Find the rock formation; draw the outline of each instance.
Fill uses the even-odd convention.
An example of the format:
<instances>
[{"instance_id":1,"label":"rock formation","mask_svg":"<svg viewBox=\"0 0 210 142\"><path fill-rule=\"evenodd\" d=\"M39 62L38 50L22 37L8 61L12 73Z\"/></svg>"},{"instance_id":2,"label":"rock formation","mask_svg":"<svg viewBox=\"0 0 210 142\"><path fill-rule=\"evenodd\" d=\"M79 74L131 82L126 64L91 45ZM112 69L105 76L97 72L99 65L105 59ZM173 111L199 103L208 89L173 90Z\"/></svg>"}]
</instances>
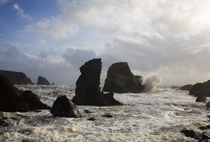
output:
<instances>
[{"instance_id":1,"label":"rock formation","mask_svg":"<svg viewBox=\"0 0 210 142\"><path fill-rule=\"evenodd\" d=\"M100 58L98 59L93 59L87 62L83 65L80 68L81 75L79 77L76 83L76 86L75 95L72 101L76 104L79 105L91 105L102 106L115 105L119 105L122 103L120 103L116 100L113 97L113 93L109 93L105 94L102 92L100 92L100 86L99 88L100 82L100 76L102 67L102 63Z\"/></svg>"},{"instance_id":2,"label":"rock formation","mask_svg":"<svg viewBox=\"0 0 210 142\"><path fill-rule=\"evenodd\" d=\"M45 77L39 76L37 81L37 85L50 85L49 81L45 78Z\"/></svg>"},{"instance_id":3,"label":"rock formation","mask_svg":"<svg viewBox=\"0 0 210 142\"><path fill-rule=\"evenodd\" d=\"M0 75L0 111L13 112L17 111L24 112L39 109L49 109L49 107L41 102L37 96L30 91L22 91L18 90L15 86L11 85L13 84L3 76Z\"/></svg>"},{"instance_id":4,"label":"rock formation","mask_svg":"<svg viewBox=\"0 0 210 142\"><path fill-rule=\"evenodd\" d=\"M142 84L142 77L140 76L135 76L131 71L129 67L127 62L117 62L119 63L115 63L110 66L107 73L107 78L106 78L104 86L103 91L108 91L120 93L138 93L143 91L144 89L143 85Z\"/></svg>"},{"instance_id":5,"label":"rock formation","mask_svg":"<svg viewBox=\"0 0 210 142\"><path fill-rule=\"evenodd\" d=\"M201 96L199 97L210 97L210 80L209 80L203 83L198 83L192 86L191 90L190 88L190 93L189 94L197 97Z\"/></svg>"},{"instance_id":6,"label":"rock formation","mask_svg":"<svg viewBox=\"0 0 210 142\"><path fill-rule=\"evenodd\" d=\"M205 103L206 101L206 97L200 96L198 98L197 96L196 102L201 102Z\"/></svg>"},{"instance_id":7,"label":"rock formation","mask_svg":"<svg viewBox=\"0 0 210 142\"><path fill-rule=\"evenodd\" d=\"M206 108L209 109L210 109L210 103L209 101L206 105Z\"/></svg>"},{"instance_id":8,"label":"rock formation","mask_svg":"<svg viewBox=\"0 0 210 142\"><path fill-rule=\"evenodd\" d=\"M189 91L192 87L194 85L190 84L186 84L188 85L185 85L179 88L182 90L184 90Z\"/></svg>"},{"instance_id":9,"label":"rock formation","mask_svg":"<svg viewBox=\"0 0 210 142\"><path fill-rule=\"evenodd\" d=\"M8 71L0 70L0 75L4 76L5 77L13 84L22 85L29 84L33 84L31 80L29 80L31 79L27 77L24 73L20 72Z\"/></svg>"},{"instance_id":10,"label":"rock formation","mask_svg":"<svg viewBox=\"0 0 210 142\"><path fill-rule=\"evenodd\" d=\"M54 103L50 111L54 117L80 117L80 114L78 110L74 104L65 96L59 96Z\"/></svg>"}]
</instances>

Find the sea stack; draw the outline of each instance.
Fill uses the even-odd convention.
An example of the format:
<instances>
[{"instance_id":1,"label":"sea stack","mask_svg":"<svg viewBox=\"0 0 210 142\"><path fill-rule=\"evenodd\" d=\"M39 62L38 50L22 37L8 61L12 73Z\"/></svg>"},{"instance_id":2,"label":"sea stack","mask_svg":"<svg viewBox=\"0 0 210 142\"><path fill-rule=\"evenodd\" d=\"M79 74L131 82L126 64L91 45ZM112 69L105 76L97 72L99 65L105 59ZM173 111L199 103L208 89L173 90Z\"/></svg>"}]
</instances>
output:
<instances>
[{"instance_id":1,"label":"sea stack","mask_svg":"<svg viewBox=\"0 0 210 142\"><path fill-rule=\"evenodd\" d=\"M28 78L25 74L21 72L17 72L11 71L0 70L0 75L1 75L7 78L12 84L21 85L33 84L33 83L30 78Z\"/></svg>"},{"instance_id":2,"label":"sea stack","mask_svg":"<svg viewBox=\"0 0 210 142\"><path fill-rule=\"evenodd\" d=\"M103 91L109 91L119 93L138 93L143 91L144 89L143 85L142 84L142 77L140 76L135 76L131 71L129 67L127 62L117 62L119 63L115 63L110 66L107 72L107 78L106 78L104 86Z\"/></svg>"},{"instance_id":3,"label":"sea stack","mask_svg":"<svg viewBox=\"0 0 210 142\"><path fill-rule=\"evenodd\" d=\"M86 105L105 106L115 105L119 105L122 104L113 98L113 93L109 93L105 94L104 93L100 91L100 86L99 88L100 82L100 76L102 67L102 63L100 58L96 58L87 62L83 65L80 68L81 75L79 77L76 83L76 87L75 96L74 96L72 101L77 105Z\"/></svg>"},{"instance_id":4,"label":"sea stack","mask_svg":"<svg viewBox=\"0 0 210 142\"><path fill-rule=\"evenodd\" d=\"M50 83L45 77L39 76L37 81L37 85L50 85Z\"/></svg>"}]
</instances>

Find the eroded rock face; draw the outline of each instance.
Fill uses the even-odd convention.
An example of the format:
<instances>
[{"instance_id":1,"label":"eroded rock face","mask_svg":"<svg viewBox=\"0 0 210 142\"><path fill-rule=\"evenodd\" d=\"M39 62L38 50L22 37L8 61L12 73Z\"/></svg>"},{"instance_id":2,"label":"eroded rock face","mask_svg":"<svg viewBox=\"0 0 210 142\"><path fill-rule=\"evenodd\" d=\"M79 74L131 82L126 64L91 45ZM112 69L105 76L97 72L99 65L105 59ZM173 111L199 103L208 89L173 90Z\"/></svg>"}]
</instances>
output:
<instances>
[{"instance_id":1,"label":"eroded rock face","mask_svg":"<svg viewBox=\"0 0 210 142\"><path fill-rule=\"evenodd\" d=\"M0 70L0 75L4 76L5 77L13 84L22 85L29 84L33 84L31 80L29 80L31 79L27 77L24 73L20 72L8 71Z\"/></svg>"},{"instance_id":2,"label":"eroded rock face","mask_svg":"<svg viewBox=\"0 0 210 142\"><path fill-rule=\"evenodd\" d=\"M24 112L39 109L49 109L49 107L41 102L37 96L30 91L22 91L18 90L15 86L11 85L13 84L3 76L0 75L0 111L13 112L17 111Z\"/></svg>"},{"instance_id":3,"label":"eroded rock face","mask_svg":"<svg viewBox=\"0 0 210 142\"><path fill-rule=\"evenodd\" d=\"M142 84L142 78L141 76L137 76L133 75L133 74L130 69L127 62L117 62L119 63L115 63L110 66L107 72L107 78L106 78L104 86L103 91L108 91L120 93L138 93L143 91L144 89L143 85Z\"/></svg>"},{"instance_id":4,"label":"eroded rock face","mask_svg":"<svg viewBox=\"0 0 210 142\"><path fill-rule=\"evenodd\" d=\"M37 85L50 85L50 83L45 77L39 76L37 81Z\"/></svg>"},{"instance_id":5,"label":"eroded rock face","mask_svg":"<svg viewBox=\"0 0 210 142\"><path fill-rule=\"evenodd\" d=\"M113 98L113 93L109 93L105 94L101 92L100 91L100 86L99 88L100 82L100 76L102 67L102 63L100 58L96 59L93 59L87 62L83 65L80 68L81 75L79 77L76 83L76 88L75 95L72 101L76 104L79 105L92 105L101 106L116 105L120 105L120 103Z\"/></svg>"},{"instance_id":6,"label":"eroded rock face","mask_svg":"<svg viewBox=\"0 0 210 142\"><path fill-rule=\"evenodd\" d=\"M79 117L81 116L80 113L74 104L65 96L59 96L54 103L50 111L54 117Z\"/></svg>"},{"instance_id":7,"label":"eroded rock face","mask_svg":"<svg viewBox=\"0 0 210 142\"><path fill-rule=\"evenodd\" d=\"M210 97L210 80L207 81L203 83L198 83L194 85L193 86L190 90L190 95L192 95L198 97Z\"/></svg>"}]
</instances>

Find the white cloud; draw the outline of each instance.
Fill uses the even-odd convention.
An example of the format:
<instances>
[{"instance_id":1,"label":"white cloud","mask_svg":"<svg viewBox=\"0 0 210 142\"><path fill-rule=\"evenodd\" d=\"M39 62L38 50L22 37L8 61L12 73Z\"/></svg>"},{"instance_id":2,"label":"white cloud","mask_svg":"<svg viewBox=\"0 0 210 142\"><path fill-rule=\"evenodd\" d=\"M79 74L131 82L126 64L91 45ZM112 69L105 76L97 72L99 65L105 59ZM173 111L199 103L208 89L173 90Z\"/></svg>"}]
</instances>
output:
<instances>
[{"instance_id":1,"label":"white cloud","mask_svg":"<svg viewBox=\"0 0 210 142\"><path fill-rule=\"evenodd\" d=\"M21 9L19 5L16 3L12 5L14 6L13 7L17 12L18 16L20 16L20 17L29 21L32 21L32 17L31 19L30 15L26 14L23 9Z\"/></svg>"},{"instance_id":2,"label":"white cloud","mask_svg":"<svg viewBox=\"0 0 210 142\"><path fill-rule=\"evenodd\" d=\"M210 57L210 44L209 40L210 34L210 0L204 0L203 1L195 0L186 1L180 0L128 0L71 0L58 0L60 11L58 15L41 20L31 25L27 26L27 30L33 33L48 35L47 39L39 39L45 41L50 41L50 45L56 45L60 47L52 49L58 52L59 56L63 57L65 64L70 63L74 68L80 66L84 61L95 56L103 58L103 64L105 68L105 72L109 65L117 61L128 61L132 69L140 75L145 75L151 73L156 73L163 76L163 82L180 84L186 82L204 81L210 78L210 63L208 61ZM49 45L44 43L45 47Z\"/></svg>"}]
</instances>

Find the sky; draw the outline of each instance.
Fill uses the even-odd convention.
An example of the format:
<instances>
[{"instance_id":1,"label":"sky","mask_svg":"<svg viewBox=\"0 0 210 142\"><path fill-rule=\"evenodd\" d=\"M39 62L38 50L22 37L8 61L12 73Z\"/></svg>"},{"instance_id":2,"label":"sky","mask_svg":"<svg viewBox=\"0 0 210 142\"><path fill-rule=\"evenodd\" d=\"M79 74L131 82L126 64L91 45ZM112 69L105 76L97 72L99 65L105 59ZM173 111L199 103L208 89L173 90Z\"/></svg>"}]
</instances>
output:
<instances>
[{"instance_id":1,"label":"sky","mask_svg":"<svg viewBox=\"0 0 210 142\"><path fill-rule=\"evenodd\" d=\"M39 75L45 76L51 82L55 82L55 84L65 84L74 85L80 73L78 68L85 62L93 58L102 58L103 67L102 72L101 83L103 84L109 66L116 62L128 62L132 72L145 78L152 75L161 76L162 84L169 85L182 85L190 83L202 82L210 79L210 0L125 0L0 0L0 69L25 72L35 83Z\"/></svg>"}]
</instances>

